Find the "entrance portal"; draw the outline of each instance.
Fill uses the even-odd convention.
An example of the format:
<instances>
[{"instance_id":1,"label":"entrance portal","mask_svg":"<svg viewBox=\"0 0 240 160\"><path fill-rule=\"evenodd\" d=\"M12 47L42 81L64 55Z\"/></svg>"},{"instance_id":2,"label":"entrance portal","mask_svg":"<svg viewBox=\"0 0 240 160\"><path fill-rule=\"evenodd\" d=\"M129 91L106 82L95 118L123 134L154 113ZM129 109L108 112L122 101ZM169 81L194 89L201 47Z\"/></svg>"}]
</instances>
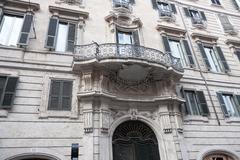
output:
<instances>
[{"instance_id":1,"label":"entrance portal","mask_svg":"<svg viewBox=\"0 0 240 160\"><path fill-rule=\"evenodd\" d=\"M112 141L113 149L113 160L160 160L157 138L151 128L144 123L139 121L126 121L118 126L114 132Z\"/></svg>"}]
</instances>

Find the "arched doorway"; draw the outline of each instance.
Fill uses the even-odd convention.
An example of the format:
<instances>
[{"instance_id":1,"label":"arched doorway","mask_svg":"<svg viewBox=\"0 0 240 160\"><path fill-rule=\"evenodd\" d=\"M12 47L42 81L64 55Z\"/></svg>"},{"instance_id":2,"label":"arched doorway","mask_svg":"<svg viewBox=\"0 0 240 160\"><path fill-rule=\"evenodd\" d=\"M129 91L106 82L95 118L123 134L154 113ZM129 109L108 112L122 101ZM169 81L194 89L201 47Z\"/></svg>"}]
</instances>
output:
<instances>
[{"instance_id":1,"label":"arched doorway","mask_svg":"<svg viewBox=\"0 0 240 160\"><path fill-rule=\"evenodd\" d=\"M225 154L221 153L217 154L216 152L216 154L212 154L205 157L203 160L235 160L233 158Z\"/></svg>"},{"instance_id":2,"label":"arched doorway","mask_svg":"<svg viewBox=\"0 0 240 160\"><path fill-rule=\"evenodd\" d=\"M114 132L112 140L113 152L113 160L160 160L158 145L157 139L154 133L151 128L144 123L140 121L126 121L119 125Z\"/></svg>"}]
</instances>

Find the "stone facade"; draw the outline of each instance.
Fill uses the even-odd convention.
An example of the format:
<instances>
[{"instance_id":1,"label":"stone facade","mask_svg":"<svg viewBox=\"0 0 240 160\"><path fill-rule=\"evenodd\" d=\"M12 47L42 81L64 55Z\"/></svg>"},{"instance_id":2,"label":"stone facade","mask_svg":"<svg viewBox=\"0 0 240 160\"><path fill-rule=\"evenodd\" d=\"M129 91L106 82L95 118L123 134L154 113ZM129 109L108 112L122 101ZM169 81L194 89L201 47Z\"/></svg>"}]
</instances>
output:
<instances>
[{"instance_id":1,"label":"stone facade","mask_svg":"<svg viewBox=\"0 0 240 160\"><path fill-rule=\"evenodd\" d=\"M156 135L161 160L217 160L205 156L222 154L230 157L221 160L240 160L240 116L225 116L220 104L216 92L240 95L240 64L236 52L240 45L239 33L240 27L240 16L234 0L220 0L221 5L212 4L212 0L171 0L162 2L174 4L176 13L169 16L159 16L158 10L154 9L150 0L137 0L128 7L114 7L112 0L50 0L20 0L1 0L0 4L3 14L20 14L30 10L34 15L33 25L35 30L30 32L29 44L24 47L19 47L0 45L0 75L19 77L12 107L8 109L0 108L0 160L18 160L29 157L34 158L43 158L53 160L67 160L71 158L71 146L74 142L79 144L79 159L88 160L113 160L113 153L112 138L117 127L125 121L140 121L148 125ZM74 53L68 52L58 52L45 48L49 20L51 16L56 16L62 19L74 21L77 27ZM52 79L73 80L73 85L71 101L71 111L54 111L48 109L51 84ZM231 71L213 72L208 70L198 46L199 41L212 45L220 46ZM194 65L181 66L178 60L166 54L162 36L169 36L188 41L193 59ZM209 111L208 116L185 114L182 110L186 99L179 94L181 88L197 91L203 91ZM120 46L116 46L116 34L118 27L125 31L138 31L140 48L135 46L134 52L125 46ZM204 11L206 18L204 23L193 25L191 19L185 15L184 8L195 10ZM226 32L219 19L219 14L227 15L234 28L234 32ZM115 51L124 47L125 57L115 57ZM143 57L133 55L136 51L143 54Z\"/></svg>"}]
</instances>

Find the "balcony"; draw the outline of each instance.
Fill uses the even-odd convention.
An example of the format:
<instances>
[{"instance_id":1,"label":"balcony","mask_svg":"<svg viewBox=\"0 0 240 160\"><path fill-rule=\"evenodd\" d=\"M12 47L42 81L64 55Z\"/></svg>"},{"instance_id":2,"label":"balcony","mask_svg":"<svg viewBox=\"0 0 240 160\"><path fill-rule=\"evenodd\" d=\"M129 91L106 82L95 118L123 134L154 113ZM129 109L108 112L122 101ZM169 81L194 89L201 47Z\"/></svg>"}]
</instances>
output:
<instances>
[{"instance_id":1,"label":"balcony","mask_svg":"<svg viewBox=\"0 0 240 160\"><path fill-rule=\"evenodd\" d=\"M175 86L183 75L183 68L179 59L155 49L139 46L127 44L120 44L112 43L100 44L95 43L87 45L81 45L75 46L75 50L73 60L73 71L77 73L81 73L81 84L83 84L78 95L79 97L90 96L101 96L110 97L116 100L123 101L134 101L155 102L155 101L171 99L175 92Z\"/></svg>"},{"instance_id":2,"label":"balcony","mask_svg":"<svg viewBox=\"0 0 240 160\"><path fill-rule=\"evenodd\" d=\"M180 62L180 59L172 56L172 55L164 53L158 50L141 46L139 46L128 44L122 44L110 43L102 44L92 43L94 44L83 45L79 45L75 47L74 58L74 62L83 62L95 60L96 62L99 61L108 59L114 61L118 60L129 61L133 60L132 61L136 60L140 63L150 63L155 65L164 66L167 68L172 68L177 71L179 72L183 72L183 68Z\"/></svg>"}]
</instances>

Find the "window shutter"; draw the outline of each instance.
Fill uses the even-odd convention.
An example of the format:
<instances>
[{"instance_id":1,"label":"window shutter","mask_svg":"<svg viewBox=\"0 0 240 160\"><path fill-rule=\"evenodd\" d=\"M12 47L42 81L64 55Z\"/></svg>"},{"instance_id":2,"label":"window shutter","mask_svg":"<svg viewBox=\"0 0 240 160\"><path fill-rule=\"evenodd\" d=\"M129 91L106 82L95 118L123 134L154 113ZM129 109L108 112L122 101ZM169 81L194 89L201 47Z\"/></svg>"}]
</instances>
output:
<instances>
[{"instance_id":1,"label":"window shutter","mask_svg":"<svg viewBox=\"0 0 240 160\"><path fill-rule=\"evenodd\" d=\"M195 65L194 62L192 53L187 40L184 40L182 41L187 55L190 65L193 66Z\"/></svg>"},{"instance_id":2,"label":"window shutter","mask_svg":"<svg viewBox=\"0 0 240 160\"><path fill-rule=\"evenodd\" d=\"M174 14L178 13L177 12L175 4L169 4L171 5L171 9Z\"/></svg>"},{"instance_id":3,"label":"window shutter","mask_svg":"<svg viewBox=\"0 0 240 160\"><path fill-rule=\"evenodd\" d=\"M238 0L232 0L234 5L235 5L236 9L239 10L240 8L240 1Z\"/></svg>"},{"instance_id":4,"label":"window shutter","mask_svg":"<svg viewBox=\"0 0 240 160\"><path fill-rule=\"evenodd\" d=\"M185 99L184 108L185 114L188 115L190 114L190 110L189 112L190 107L188 103L187 102L187 98L186 93L184 89L185 88L181 88L181 90L180 90L182 94L184 99Z\"/></svg>"},{"instance_id":5,"label":"window shutter","mask_svg":"<svg viewBox=\"0 0 240 160\"><path fill-rule=\"evenodd\" d=\"M19 42L18 40L18 45L23 46L28 46L30 33L32 27L33 19L33 15L31 13L27 13L24 18L24 20L20 35Z\"/></svg>"},{"instance_id":6,"label":"window shutter","mask_svg":"<svg viewBox=\"0 0 240 160\"><path fill-rule=\"evenodd\" d=\"M230 70L230 69L227 62L221 49L218 45L216 48L216 49L222 63L224 67L225 71L225 72L229 72Z\"/></svg>"},{"instance_id":7,"label":"window shutter","mask_svg":"<svg viewBox=\"0 0 240 160\"><path fill-rule=\"evenodd\" d=\"M237 106L238 112L240 115L240 95L235 95L235 99L237 102Z\"/></svg>"},{"instance_id":8,"label":"window shutter","mask_svg":"<svg viewBox=\"0 0 240 160\"><path fill-rule=\"evenodd\" d=\"M204 95L203 91L196 91L196 93L198 100L199 106L201 107L200 112L201 110L201 115L204 116L208 116L209 115L209 111L207 103Z\"/></svg>"},{"instance_id":9,"label":"window shutter","mask_svg":"<svg viewBox=\"0 0 240 160\"><path fill-rule=\"evenodd\" d=\"M153 9L158 9L157 1L155 0L150 0L152 1L152 5Z\"/></svg>"},{"instance_id":10,"label":"window shutter","mask_svg":"<svg viewBox=\"0 0 240 160\"><path fill-rule=\"evenodd\" d=\"M135 31L131 34L133 34L134 44L135 45L140 45L139 37L138 30Z\"/></svg>"},{"instance_id":11,"label":"window shutter","mask_svg":"<svg viewBox=\"0 0 240 160\"><path fill-rule=\"evenodd\" d=\"M1 22L3 15L3 9L4 8L0 7L0 22Z\"/></svg>"},{"instance_id":12,"label":"window shutter","mask_svg":"<svg viewBox=\"0 0 240 160\"><path fill-rule=\"evenodd\" d=\"M200 12L202 19L202 20L207 21L205 14L203 11L200 11Z\"/></svg>"},{"instance_id":13,"label":"window shutter","mask_svg":"<svg viewBox=\"0 0 240 160\"><path fill-rule=\"evenodd\" d=\"M69 51L73 52L74 50L75 39L76 35L75 37L76 29L76 25L74 24L69 24L68 28L69 26L68 33L68 40L67 51Z\"/></svg>"},{"instance_id":14,"label":"window shutter","mask_svg":"<svg viewBox=\"0 0 240 160\"><path fill-rule=\"evenodd\" d=\"M72 82L68 81L64 81L62 84L62 89L60 90L62 90L61 94L62 92L61 97L61 104L62 110L71 110L71 106L72 94Z\"/></svg>"},{"instance_id":15,"label":"window shutter","mask_svg":"<svg viewBox=\"0 0 240 160\"><path fill-rule=\"evenodd\" d=\"M135 0L129 0L130 5L131 4L135 4Z\"/></svg>"},{"instance_id":16,"label":"window shutter","mask_svg":"<svg viewBox=\"0 0 240 160\"><path fill-rule=\"evenodd\" d=\"M239 62L240 60L240 50L236 50L235 53L237 55Z\"/></svg>"},{"instance_id":17,"label":"window shutter","mask_svg":"<svg viewBox=\"0 0 240 160\"><path fill-rule=\"evenodd\" d=\"M168 41L168 37L166 36L162 36L164 48L165 48L165 52L170 53L171 53L171 49Z\"/></svg>"},{"instance_id":18,"label":"window shutter","mask_svg":"<svg viewBox=\"0 0 240 160\"><path fill-rule=\"evenodd\" d=\"M13 102L15 95L16 88L18 80L18 77L8 77L7 80L6 88L5 88L2 99L1 104L2 108L4 108L8 109L12 107Z\"/></svg>"},{"instance_id":19,"label":"window shutter","mask_svg":"<svg viewBox=\"0 0 240 160\"><path fill-rule=\"evenodd\" d=\"M45 43L45 48L54 49L55 47L56 42L56 38L58 26L59 21L58 18L53 16L53 17L50 18L48 29L47 36L46 45Z\"/></svg>"},{"instance_id":20,"label":"window shutter","mask_svg":"<svg viewBox=\"0 0 240 160\"><path fill-rule=\"evenodd\" d=\"M203 58L203 59L205 62L207 69L210 70L211 68L211 67L206 54L203 46L201 43L198 43L198 46Z\"/></svg>"},{"instance_id":21,"label":"window shutter","mask_svg":"<svg viewBox=\"0 0 240 160\"><path fill-rule=\"evenodd\" d=\"M51 110L58 110L60 107L60 94L61 82L56 80L52 80L51 82L51 86L49 98L48 109Z\"/></svg>"},{"instance_id":22,"label":"window shutter","mask_svg":"<svg viewBox=\"0 0 240 160\"><path fill-rule=\"evenodd\" d=\"M220 15L219 13L219 19L222 25L225 32L228 31L233 31L234 30L233 26L230 22L227 16L225 15Z\"/></svg>"},{"instance_id":23,"label":"window shutter","mask_svg":"<svg viewBox=\"0 0 240 160\"><path fill-rule=\"evenodd\" d=\"M226 105L225 104L221 93L217 93L217 95L220 105L225 116L225 117L229 117L229 114L226 108Z\"/></svg>"},{"instance_id":24,"label":"window shutter","mask_svg":"<svg viewBox=\"0 0 240 160\"><path fill-rule=\"evenodd\" d=\"M189 17L191 17L191 15L188 8L183 8L186 16Z\"/></svg>"}]
</instances>

